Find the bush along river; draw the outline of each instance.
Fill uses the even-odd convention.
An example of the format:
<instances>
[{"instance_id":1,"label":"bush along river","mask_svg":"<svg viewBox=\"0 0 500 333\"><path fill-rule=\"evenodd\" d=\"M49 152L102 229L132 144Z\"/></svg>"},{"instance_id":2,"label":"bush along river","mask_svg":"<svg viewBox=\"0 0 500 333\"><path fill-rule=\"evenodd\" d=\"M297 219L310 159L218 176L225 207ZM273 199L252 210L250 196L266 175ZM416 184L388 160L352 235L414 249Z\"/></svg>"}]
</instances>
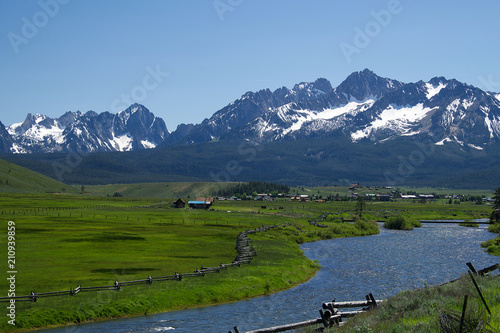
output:
<instances>
[{"instance_id":1,"label":"bush along river","mask_svg":"<svg viewBox=\"0 0 500 333\"><path fill-rule=\"evenodd\" d=\"M170 312L147 316L113 320L54 329L40 330L39 332L117 333L148 332L227 332L237 325L240 332L317 318L322 303L335 299L339 301L363 300L368 293L373 293L376 299L386 298L404 290L422 288L428 285L437 285L457 278L467 272L466 262L472 262L476 268L483 268L498 262L498 258L488 254L480 247L480 243L493 238L494 234L488 232L486 224L476 228L468 228L453 224L426 223L412 231L402 231L381 229L381 234L374 236L334 239L303 244L302 248L308 258L319 261L322 266L317 275L307 282L289 290L248 300L215 306Z\"/></svg>"}]
</instances>

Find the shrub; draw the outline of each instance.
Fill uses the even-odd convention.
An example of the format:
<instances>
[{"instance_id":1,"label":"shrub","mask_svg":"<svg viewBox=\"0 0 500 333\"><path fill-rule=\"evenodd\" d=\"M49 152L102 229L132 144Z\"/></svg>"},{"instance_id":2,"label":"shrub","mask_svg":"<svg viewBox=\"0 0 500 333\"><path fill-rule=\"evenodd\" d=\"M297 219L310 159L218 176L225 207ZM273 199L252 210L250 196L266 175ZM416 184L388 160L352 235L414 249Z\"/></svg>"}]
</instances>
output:
<instances>
[{"instance_id":1,"label":"shrub","mask_svg":"<svg viewBox=\"0 0 500 333\"><path fill-rule=\"evenodd\" d=\"M354 224L355 228L356 228L362 232L362 234L378 234L379 232L379 228L377 223L372 221L367 221L359 219L356 219Z\"/></svg>"},{"instance_id":2,"label":"shrub","mask_svg":"<svg viewBox=\"0 0 500 333\"><path fill-rule=\"evenodd\" d=\"M414 227L421 227L422 225L420 221L414 218L410 218L408 217L404 219L407 219L405 220L412 224L413 226Z\"/></svg>"},{"instance_id":3,"label":"shrub","mask_svg":"<svg viewBox=\"0 0 500 333\"><path fill-rule=\"evenodd\" d=\"M384 228L390 229L401 230L413 230L414 226L411 221L410 221L406 219L402 216L398 216L394 217L390 217L384 224Z\"/></svg>"},{"instance_id":4,"label":"shrub","mask_svg":"<svg viewBox=\"0 0 500 333\"><path fill-rule=\"evenodd\" d=\"M494 223L496 224L492 224L488 227L488 231L494 233L499 233L500 235L500 223Z\"/></svg>"}]
</instances>

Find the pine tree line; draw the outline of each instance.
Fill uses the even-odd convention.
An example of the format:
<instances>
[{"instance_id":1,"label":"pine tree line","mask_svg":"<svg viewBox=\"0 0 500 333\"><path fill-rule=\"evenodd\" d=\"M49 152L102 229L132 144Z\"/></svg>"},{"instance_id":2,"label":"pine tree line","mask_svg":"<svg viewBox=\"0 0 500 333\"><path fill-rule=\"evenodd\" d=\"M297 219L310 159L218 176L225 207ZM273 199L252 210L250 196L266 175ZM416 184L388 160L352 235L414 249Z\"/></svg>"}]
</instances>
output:
<instances>
[{"instance_id":1,"label":"pine tree line","mask_svg":"<svg viewBox=\"0 0 500 333\"><path fill-rule=\"evenodd\" d=\"M251 195L255 193L260 194L288 194L290 191L290 186L286 185L253 181L248 182L250 183L239 183L216 192L216 196L231 197L237 195Z\"/></svg>"}]
</instances>

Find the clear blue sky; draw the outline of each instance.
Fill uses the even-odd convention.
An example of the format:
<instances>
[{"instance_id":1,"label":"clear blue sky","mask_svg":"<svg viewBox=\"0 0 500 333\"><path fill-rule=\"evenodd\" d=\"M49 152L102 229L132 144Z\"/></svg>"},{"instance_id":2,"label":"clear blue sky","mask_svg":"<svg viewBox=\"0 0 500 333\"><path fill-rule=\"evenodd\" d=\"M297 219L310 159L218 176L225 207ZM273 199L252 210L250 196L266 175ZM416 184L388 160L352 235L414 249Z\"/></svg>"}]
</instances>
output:
<instances>
[{"instance_id":1,"label":"clear blue sky","mask_svg":"<svg viewBox=\"0 0 500 333\"><path fill-rule=\"evenodd\" d=\"M369 68L379 75L406 82L427 81L435 76L454 78L487 90L500 91L500 45L498 41L500 5L498 0L472 1L383 0L361 1L314 0L310 1L282 0L157 0L141 1L121 0L107 1L87 0L0 0L0 98L1 106L0 121L6 125L23 121L27 113L40 113L56 118L67 111L119 112L129 101L142 103L156 115L164 119L169 130L174 130L179 123L198 123L248 91L255 91L266 88L274 89L324 77L336 86L352 72Z\"/></svg>"}]
</instances>

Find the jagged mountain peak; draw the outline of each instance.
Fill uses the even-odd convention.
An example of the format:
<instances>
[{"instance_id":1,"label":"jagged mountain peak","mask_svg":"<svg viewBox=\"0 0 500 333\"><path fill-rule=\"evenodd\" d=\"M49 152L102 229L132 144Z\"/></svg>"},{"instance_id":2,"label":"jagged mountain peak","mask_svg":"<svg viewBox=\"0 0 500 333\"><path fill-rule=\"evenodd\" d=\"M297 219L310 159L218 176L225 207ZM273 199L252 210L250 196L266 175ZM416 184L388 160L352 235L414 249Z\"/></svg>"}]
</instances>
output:
<instances>
[{"instance_id":1,"label":"jagged mountain peak","mask_svg":"<svg viewBox=\"0 0 500 333\"><path fill-rule=\"evenodd\" d=\"M333 88L331 84L327 79L323 78L318 78L313 84L313 88L324 92L327 93L333 90Z\"/></svg>"},{"instance_id":2,"label":"jagged mountain peak","mask_svg":"<svg viewBox=\"0 0 500 333\"><path fill-rule=\"evenodd\" d=\"M124 110L119 112L118 114L134 114L138 112L139 113L150 113L150 112L144 105L136 103L135 103L131 105L126 109Z\"/></svg>"},{"instance_id":3,"label":"jagged mountain peak","mask_svg":"<svg viewBox=\"0 0 500 333\"><path fill-rule=\"evenodd\" d=\"M42 121L48 118L48 117L39 113L34 114L30 113L28 113L23 123L22 122L22 127L28 127L41 122Z\"/></svg>"},{"instance_id":4,"label":"jagged mountain peak","mask_svg":"<svg viewBox=\"0 0 500 333\"><path fill-rule=\"evenodd\" d=\"M437 86L441 84L445 84L449 82L448 81L445 77L441 76L439 77L433 77L428 83L434 86Z\"/></svg>"},{"instance_id":5,"label":"jagged mountain peak","mask_svg":"<svg viewBox=\"0 0 500 333\"><path fill-rule=\"evenodd\" d=\"M379 98L388 93L402 87L403 83L388 78L384 78L377 75L369 69L366 69L362 71L352 73L335 89L337 93L344 94L347 98L363 101L369 98Z\"/></svg>"},{"instance_id":6,"label":"jagged mountain peak","mask_svg":"<svg viewBox=\"0 0 500 333\"><path fill-rule=\"evenodd\" d=\"M83 116L82 112L78 111L74 112L70 111L67 111L67 112L58 118L57 119L58 123L63 127L67 127L70 124L75 121L79 118Z\"/></svg>"},{"instance_id":7,"label":"jagged mountain peak","mask_svg":"<svg viewBox=\"0 0 500 333\"><path fill-rule=\"evenodd\" d=\"M307 91L315 90L319 92L326 93L330 92L333 88L328 80L324 78L319 78L313 82L302 82L298 84L294 85L294 87L290 90L297 92L303 90L309 90Z\"/></svg>"}]
</instances>

